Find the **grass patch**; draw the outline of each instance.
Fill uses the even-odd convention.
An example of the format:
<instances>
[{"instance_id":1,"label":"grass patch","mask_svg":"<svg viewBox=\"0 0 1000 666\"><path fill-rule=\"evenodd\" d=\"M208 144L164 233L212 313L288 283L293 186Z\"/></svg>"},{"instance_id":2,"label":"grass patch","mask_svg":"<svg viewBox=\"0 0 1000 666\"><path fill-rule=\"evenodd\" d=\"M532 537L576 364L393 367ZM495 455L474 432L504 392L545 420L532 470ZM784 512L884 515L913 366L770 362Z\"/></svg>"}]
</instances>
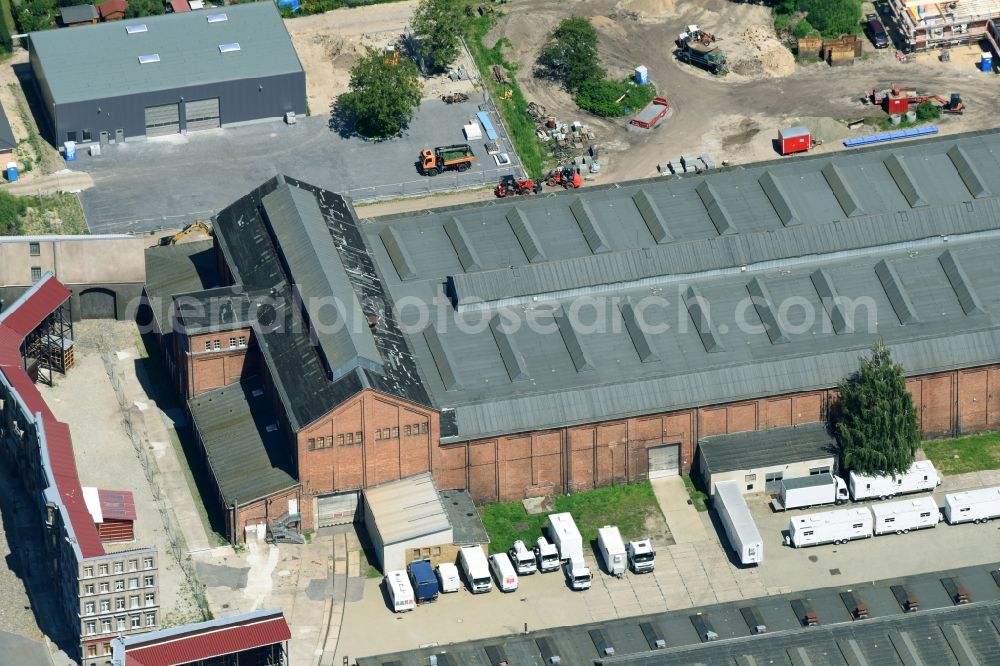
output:
<instances>
[{"instance_id":1,"label":"grass patch","mask_svg":"<svg viewBox=\"0 0 1000 666\"><path fill-rule=\"evenodd\" d=\"M598 528L609 524L618 526L625 540L646 537L646 521L649 516L658 516L662 521L662 515L649 481L631 484L612 486L573 494L556 496L554 500L554 512L571 512L585 542L596 540ZM485 505L480 508L481 517L491 540L490 553L506 552L516 540L521 539L527 544L532 544L541 534L547 515L528 515L520 501Z\"/></svg>"},{"instance_id":2,"label":"grass patch","mask_svg":"<svg viewBox=\"0 0 1000 666\"><path fill-rule=\"evenodd\" d=\"M60 192L29 197L24 197L28 206L22 220L23 233L27 235L81 235L89 233L82 207L76 194Z\"/></svg>"},{"instance_id":3,"label":"grass patch","mask_svg":"<svg viewBox=\"0 0 1000 666\"><path fill-rule=\"evenodd\" d=\"M1000 432L991 432L952 439L927 441L922 444L923 451L941 473L951 475L1000 468Z\"/></svg>"},{"instance_id":4,"label":"grass patch","mask_svg":"<svg viewBox=\"0 0 1000 666\"><path fill-rule=\"evenodd\" d=\"M696 488L692 478L688 475L683 475L683 482L694 507L697 511L702 512L707 511L707 505L706 504L708 497L706 493Z\"/></svg>"},{"instance_id":5,"label":"grass patch","mask_svg":"<svg viewBox=\"0 0 1000 666\"><path fill-rule=\"evenodd\" d=\"M382 577L382 575L378 568L374 566L369 564L365 576L368 579L377 579Z\"/></svg>"},{"instance_id":6,"label":"grass patch","mask_svg":"<svg viewBox=\"0 0 1000 666\"><path fill-rule=\"evenodd\" d=\"M535 124L527 112L528 105L516 79L517 65L506 60L502 49L510 44L504 37L491 47L484 45L484 38L496 22L496 15L488 14L476 18L469 23L466 41L480 72L481 78L495 100L497 108L504 120L512 141L525 169L532 178L541 178L545 173L547 161L545 151L535 133ZM492 65L500 65L507 70L509 85L501 85L497 83L490 69ZM505 97L509 89L510 98Z\"/></svg>"}]
</instances>

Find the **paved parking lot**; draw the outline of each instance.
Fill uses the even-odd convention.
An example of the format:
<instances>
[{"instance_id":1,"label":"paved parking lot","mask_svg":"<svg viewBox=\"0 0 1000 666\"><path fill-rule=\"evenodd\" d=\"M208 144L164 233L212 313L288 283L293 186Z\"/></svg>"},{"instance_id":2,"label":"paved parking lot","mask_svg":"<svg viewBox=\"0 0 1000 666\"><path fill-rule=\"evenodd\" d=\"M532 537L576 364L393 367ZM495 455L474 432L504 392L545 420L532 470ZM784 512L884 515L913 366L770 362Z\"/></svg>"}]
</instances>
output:
<instances>
[{"instance_id":1,"label":"paved parking lot","mask_svg":"<svg viewBox=\"0 0 1000 666\"><path fill-rule=\"evenodd\" d=\"M493 157L487 154L485 139L469 142L477 156L473 168L463 174L447 172L434 178L419 175L416 166L421 148L465 142L462 129L486 101L481 93L474 93L467 103L448 105L438 100L424 100L405 136L377 143L355 137L345 138L330 128L327 114L299 119L295 126L273 121L105 146L100 156L91 157L81 150L72 168L90 173L96 185L80 194L89 225L93 233L141 232L180 227L196 219L207 218L278 172L362 200L417 195L434 191L475 187L496 182L505 173L519 172L519 161L493 112L490 117L500 136L499 146L511 158L510 166L498 167Z\"/></svg>"}]
</instances>

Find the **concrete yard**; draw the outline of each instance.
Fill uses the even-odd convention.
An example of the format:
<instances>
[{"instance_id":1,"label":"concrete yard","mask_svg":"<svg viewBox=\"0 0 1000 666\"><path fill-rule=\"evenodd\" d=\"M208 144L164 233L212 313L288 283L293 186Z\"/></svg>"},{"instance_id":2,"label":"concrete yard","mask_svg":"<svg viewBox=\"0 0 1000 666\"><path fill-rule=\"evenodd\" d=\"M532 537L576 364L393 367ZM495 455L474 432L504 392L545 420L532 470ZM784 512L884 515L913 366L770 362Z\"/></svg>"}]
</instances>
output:
<instances>
[{"instance_id":1,"label":"concrete yard","mask_svg":"<svg viewBox=\"0 0 1000 666\"><path fill-rule=\"evenodd\" d=\"M143 232L180 227L196 219L206 219L279 172L360 200L390 198L495 184L503 174L515 172L521 167L508 141L499 141L512 160L511 166L499 167L485 149L485 139L469 142L477 157L470 171L460 174L452 170L432 178L421 175L416 168L421 148L466 142L461 129L485 101L480 93L473 93L467 103L448 105L439 100L424 101L404 136L377 143L355 137L345 138L330 128L328 114L299 119L294 126L274 121L106 146L100 157L79 154L73 168L88 172L96 185L80 194L92 233ZM491 113L494 126L502 133L497 116Z\"/></svg>"}]
</instances>

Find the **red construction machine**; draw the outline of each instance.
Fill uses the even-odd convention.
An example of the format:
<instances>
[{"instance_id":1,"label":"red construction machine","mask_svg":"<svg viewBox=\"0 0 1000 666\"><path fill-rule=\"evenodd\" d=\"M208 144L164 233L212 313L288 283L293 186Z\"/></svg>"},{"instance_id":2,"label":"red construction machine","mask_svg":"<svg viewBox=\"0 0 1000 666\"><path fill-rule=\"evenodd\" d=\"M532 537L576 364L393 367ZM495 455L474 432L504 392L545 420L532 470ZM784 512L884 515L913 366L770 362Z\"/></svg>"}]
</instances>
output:
<instances>
[{"instance_id":1,"label":"red construction machine","mask_svg":"<svg viewBox=\"0 0 1000 666\"><path fill-rule=\"evenodd\" d=\"M580 187L583 181L582 177L578 171L572 167L565 167L565 168L553 170L546 176L545 181L548 186L553 186L560 185L566 189L575 189Z\"/></svg>"},{"instance_id":2,"label":"red construction machine","mask_svg":"<svg viewBox=\"0 0 1000 666\"><path fill-rule=\"evenodd\" d=\"M500 198L538 193L542 191L542 182L529 179L518 179L511 175L505 175L498 183L495 189L495 195Z\"/></svg>"}]
</instances>

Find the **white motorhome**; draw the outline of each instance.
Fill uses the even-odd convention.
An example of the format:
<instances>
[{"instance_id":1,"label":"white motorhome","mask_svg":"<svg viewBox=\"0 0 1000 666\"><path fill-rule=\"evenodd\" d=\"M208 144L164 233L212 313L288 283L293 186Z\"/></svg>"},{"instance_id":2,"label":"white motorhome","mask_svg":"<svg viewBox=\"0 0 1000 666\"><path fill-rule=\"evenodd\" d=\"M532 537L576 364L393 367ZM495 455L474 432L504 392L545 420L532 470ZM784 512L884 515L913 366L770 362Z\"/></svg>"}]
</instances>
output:
<instances>
[{"instance_id":1,"label":"white motorhome","mask_svg":"<svg viewBox=\"0 0 1000 666\"><path fill-rule=\"evenodd\" d=\"M713 506L720 518L732 549L742 564L757 564L763 561L763 541L753 520L738 482L734 481L720 481L715 484L715 492Z\"/></svg>"},{"instance_id":2,"label":"white motorhome","mask_svg":"<svg viewBox=\"0 0 1000 666\"><path fill-rule=\"evenodd\" d=\"M604 561L607 572L612 575L619 576L624 574L627 564L627 556L626 549L619 530L616 526L605 526L598 529L598 547Z\"/></svg>"},{"instance_id":3,"label":"white motorhome","mask_svg":"<svg viewBox=\"0 0 1000 666\"><path fill-rule=\"evenodd\" d=\"M390 571L386 573L384 581L394 612L403 612L412 611L416 606L414 593L408 576L405 571Z\"/></svg>"},{"instance_id":4,"label":"white motorhome","mask_svg":"<svg viewBox=\"0 0 1000 666\"><path fill-rule=\"evenodd\" d=\"M512 592L517 590L518 586L518 577L513 565L508 556L504 553L498 553L490 556L489 560L490 568L496 580L498 588L504 592Z\"/></svg>"},{"instance_id":5,"label":"white motorhome","mask_svg":"<svg viewBox=\"0 0 1000 666\"><path fill-rule=\"evenodd\" d=\"M849 476L849 484L851 496L855 502L875 498L884 499L902 494L929 491L933 491L942 481L939 474L930 461L922 460L913 463L907 471L894 477L889 475L883 476L863 476L852 471Z\"/></svg>"},{"instance_id":6,"label":"white motorhome","mask_svg":"<svg viewBox=\"0 0 1000 666\"><path fill-rule=\"evenodd\" d=\"M654 571L655 559L655 553L650 539L645 539L629 542L626 547L628 555L629 565L634 573L646 573Z\"/></svg>"},{"instance_id":7,"label":"white motorhome","mask_svg":"<svg viewBox=\"0 0 1000 666\"><path fill-rule=\"evenodd\" d=\"M508 553L508 555L514 566L518 575L529 575L536 572L537 566L534 553L526 548L524 542L520 540L516 540Z\"/></svg>"},{"instance_id":8,"label":"white motorhome","mask_svg":"<svg viewBox=\"0 0 1000 666\"><path fill-rule=\"evenodd\" d=\"M558 549L544 537L539 537L536 542L534 553L537 559L538 565L538 570L544 573L556 571L560 568L560 561Z\"/></svg>"},{"instance_id":9,"label":"white motorhome","mask_svg":"<svg viewBox=\"0 0 1000 666\"><path fill-rule=\"evenodd\" d=\"M485 555L480 546L467 546L460 549L459 561L472 593L483 593L490 592L492 588L489 566Z\"/></svg>"},{"instance_id":10,"label":"white motorhome","mask_svg":"<svg viewBox=\"0 0 1000 666\"><path fill-rule=\"evenodd\" d=\"M953 525L967 522L982 523L1000 516L1000 487L986 488L947 494L945 497L944 516L948 523Z\"/></svg>"},{"instance_id":11,"label":"white motorhome","mask_svg":"<svg viewBox=\"0 0 1000 666\"><path fill-rule=\"evenodd\" d=\"M574 556L565 563L565 571L568 582L572 590L585 590L590 588L592 583L592 576L591 572L584 562L582 556Z\"/></svg>"},{"instance_id":12,"label":"white motorhome","mask_svg":"<svg viewBox=\"0 0 1000 666\"><path fill-rule=\"evenodd\" d=\"M873 520L871 511L866 508L852 508L817 513L792 518L789 525L789 543L797 548L829 543L840 544L855 539L873 537Z\"/></svg>"},{"instance_id":13,"label":"white motorhome","mask_svg":"<svg viewBox=\"0 0 1000 666\"><path fill-rule=\"evenodd\" d=\"M940 510L933 497L929 496L874 505L870 507L874 520L874 535L880 535L892 533L905 534L912 530L936 527L941 518Z\"/></svg>"},{"instance_id":14,"label":"white motorhome","mask_svg":"<svg viewBox=\"0 0 1000 666\"><path fill-rule=\"evenodd\" d=\"M560 559L564 561L576 557L582 561L583 555L582 537L570 513L569 512L550 514L547 518L547 531L549 537L558 549Z\"/></svg>"},{"instance_id":15,"label":"white motorhome","mask_svg":"<svg viewBox=\"0 0 1000 666\"><path fill-rule=\"evenodd\" d=\"M461 586L458 569L453 563L442 563L437 566L436 571L440 586L441 593L450 593L457 592Z\"/></svg>"}]
</instances>

